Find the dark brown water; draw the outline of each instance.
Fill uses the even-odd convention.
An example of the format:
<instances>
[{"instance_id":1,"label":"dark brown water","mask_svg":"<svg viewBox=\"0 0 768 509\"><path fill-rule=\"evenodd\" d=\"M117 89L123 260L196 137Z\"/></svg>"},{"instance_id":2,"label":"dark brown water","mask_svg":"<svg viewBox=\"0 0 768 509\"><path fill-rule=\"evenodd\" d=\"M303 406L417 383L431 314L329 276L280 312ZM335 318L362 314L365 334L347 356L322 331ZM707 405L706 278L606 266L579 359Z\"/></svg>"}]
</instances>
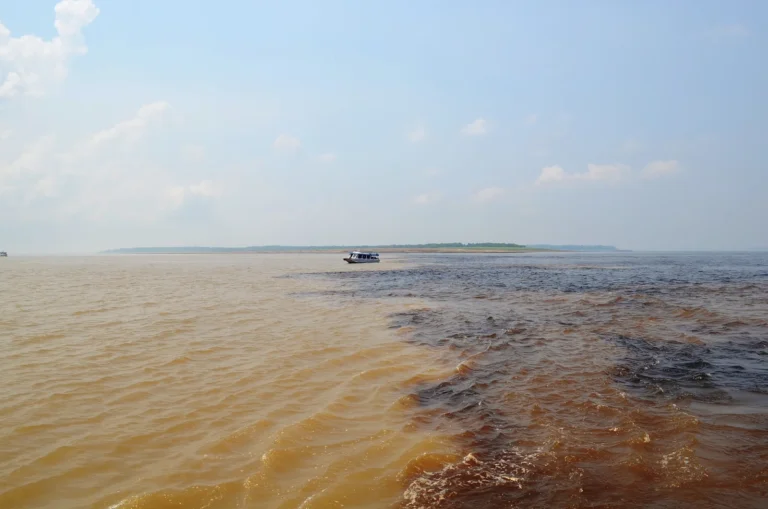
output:
<instances>
[{"instance_id":1,"label":"dark brown water","mask_svg":"<svg viewBox=\"0 0 768 509\"><path fill-rule=\"evenodd\" d=\"M414 401L413 418L418 429L452 434L463 451L463 459L455 462L427 455L411 463L401 476L404 489L403 508L590 507L766 507L768 503L768 258L765 254L617 255L457 256L419 257L419 266L384 272L342 272L323 275L341 284L340 289L323 294L364 303L381 299L416 298L428 303L424 308L391 315L391 324L406 341L441 353L452 352L458 364L454 375L438 382L423 384L408 396Z\"/></svg>"}]
</instances>

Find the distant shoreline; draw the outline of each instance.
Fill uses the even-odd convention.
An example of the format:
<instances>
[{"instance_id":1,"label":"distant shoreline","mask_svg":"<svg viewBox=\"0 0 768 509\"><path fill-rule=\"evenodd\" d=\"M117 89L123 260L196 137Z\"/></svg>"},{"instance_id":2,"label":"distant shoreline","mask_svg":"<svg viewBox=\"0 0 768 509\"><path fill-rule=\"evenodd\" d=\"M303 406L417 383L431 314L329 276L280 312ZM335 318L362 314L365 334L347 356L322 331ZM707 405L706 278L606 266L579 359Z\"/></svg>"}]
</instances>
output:
<instances>
[{"instance_id":1,"label":"distant shoreline","mask_svg":"<svg viewBox=\"0 0 768 509\"><path fill-rule=\"evenodd\" d=\"M134 255L171 255L198 255L215 254L238 255L271 254L347 254L352 251L373 252L395 254L413 254L417 253L430 254L447 254L451 253L478 254L518 254L548 252L567 252L569 251L534 249L482 249L440 248L385 248L363 249L324 249L318 248L315 249L256 250L244 251L178 251L170 250L148 251L118 250L105 251L99 254Z\"/></svg>"},{"instance_id":2,"label":"distant shoreline","mask_svg":"<svg viewBox=\"0 0 768 509\"><path fill-rule=\"evenodd\" d=\"M123 248L104 251L100 254L269 254L312 253L348 253L355 250L384 253L418 253L433 254L446 253L469 254L510 254L572 252L623 252L612 246L564 246L544 245L526 246L514 244L492 243L464 244L458 243L444 244L357 246L264 246L234 247L209 247L195 246L173 247L149 247Z\"/></svg>"}]
</instances>

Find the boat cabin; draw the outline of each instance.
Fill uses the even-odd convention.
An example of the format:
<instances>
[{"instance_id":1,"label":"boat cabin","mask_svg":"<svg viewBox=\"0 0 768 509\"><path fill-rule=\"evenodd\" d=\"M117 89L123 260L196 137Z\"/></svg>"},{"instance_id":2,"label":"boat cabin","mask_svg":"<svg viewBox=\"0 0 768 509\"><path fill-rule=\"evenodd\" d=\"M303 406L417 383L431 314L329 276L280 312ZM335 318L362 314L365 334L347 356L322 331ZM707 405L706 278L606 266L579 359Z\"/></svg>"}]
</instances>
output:
<instances>
[{"instance_id":1,"label":"boat cabin","mask_svg":"<svg viewBox=\"0 0 768 509\"><path fill-rule=\"evenodd\" d=\"M349 263L377 263L380 261L378 253L367 252L353 251L343 260Z\"/></svg>"}]
</instances>

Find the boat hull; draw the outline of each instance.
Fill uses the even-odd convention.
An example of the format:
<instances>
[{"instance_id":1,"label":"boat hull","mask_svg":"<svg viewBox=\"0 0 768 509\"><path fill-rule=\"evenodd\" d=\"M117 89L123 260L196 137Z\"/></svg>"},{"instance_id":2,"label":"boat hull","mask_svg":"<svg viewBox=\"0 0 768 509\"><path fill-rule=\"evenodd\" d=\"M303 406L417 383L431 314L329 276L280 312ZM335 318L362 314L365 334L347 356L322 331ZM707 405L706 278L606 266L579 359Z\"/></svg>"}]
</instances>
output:
<instances>
[{"instance_id":1,"label":"boat hull","mask_svg":"<svg viewBox=\"0 0 768 509\"><path fill-rule=\"evenodd\" d=\"M375 263L379 263L380 260L360 260L356 259L344 258L343 260L350 264L358 264Z\"/></svg>"}]
</instances>

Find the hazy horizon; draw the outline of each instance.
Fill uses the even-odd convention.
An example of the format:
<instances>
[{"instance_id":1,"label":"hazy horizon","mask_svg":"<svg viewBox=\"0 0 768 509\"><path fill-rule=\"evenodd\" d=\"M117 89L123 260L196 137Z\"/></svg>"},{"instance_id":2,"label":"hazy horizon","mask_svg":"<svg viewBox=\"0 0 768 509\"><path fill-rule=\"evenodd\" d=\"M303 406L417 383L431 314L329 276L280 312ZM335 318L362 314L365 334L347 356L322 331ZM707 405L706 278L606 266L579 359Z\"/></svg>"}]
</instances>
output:
<instances>
[{"instance_id":1,"label":"hazy horizon","mask_svg":"<svg viewBox=\"0 0 768 509\"><path fill-rule=\"evenodd\" d=\"M89 256L132 256L171 255L178 254L182 255L199 253L110 253L109 251L124 249L155 248L169 248L176 249L189 247L196 248L215 248L219 249L253 247L266 247L264 246L133 246L131 247L109 248L96 251L34 251L10 252L9 255L15 258L22 257ZM755 253L768 252L768 248L758 247L739 249L633 249L626 249L620 246L612 246L617 248L617 251L569 251L574 254L584 255L604 255L632 253L637 254L683 254L720 253L724 254ZM302 247L307 248L325 248L329 246L285 245L279 247L290 248ZM255 251L242 254L286 254L281 252ZM511 251L507 253L498 253L513 256L526 253L516 253ZM349 248L355 246L365 247L361 244L352 244L344 247ZM217 255L226 255L239 253L211 253ZM570 253L564 250L563 254ZM368 246L377 246L373 244Z\"/></svg>"},{"instance_id":2,"label":"hazy horizon","mask_svg":"<svg viewBox=\"0 0 768 509\"><path fill-rule=\"evenodd\" d=\"M109 249L148 246L360 245L442 242L511 242L523 244L599 244L637 251L745 251L768 247L765 141L768 134L768 69L760 64L767 50L768 3L756 1L646 2L418 2L359 3L350 1L262 3L228 0L217 3L81 0L28 0L0 7L0 249L12 254L92 254Z\"/></svg>"}]
</instances>

